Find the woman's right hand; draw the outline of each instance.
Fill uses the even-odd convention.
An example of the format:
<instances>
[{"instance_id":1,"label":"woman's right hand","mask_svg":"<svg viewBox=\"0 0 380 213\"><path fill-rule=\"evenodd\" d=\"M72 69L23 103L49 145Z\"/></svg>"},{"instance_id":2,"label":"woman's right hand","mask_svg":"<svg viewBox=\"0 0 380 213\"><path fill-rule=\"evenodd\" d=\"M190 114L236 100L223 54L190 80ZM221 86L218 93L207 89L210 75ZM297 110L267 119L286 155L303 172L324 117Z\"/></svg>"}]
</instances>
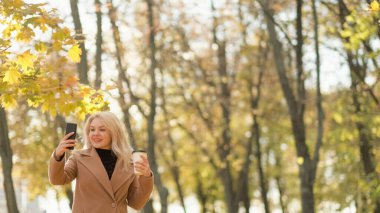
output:
<instances>
[{"instance_id":1,"label":"woman's right hand","mask_svg":"<svg viewBox=\"0 0 380 213\"><path fill-rule=\"evenodd\" d=\"M74 139L68 139L70 136L74 134L74 132L70 132L62 138L60 142L55 151L55 154L57 158L61 158L65 153L65 151L69 149L70 147L74 147L76 142L76 140Z\"/></svg>"}]
</instances>

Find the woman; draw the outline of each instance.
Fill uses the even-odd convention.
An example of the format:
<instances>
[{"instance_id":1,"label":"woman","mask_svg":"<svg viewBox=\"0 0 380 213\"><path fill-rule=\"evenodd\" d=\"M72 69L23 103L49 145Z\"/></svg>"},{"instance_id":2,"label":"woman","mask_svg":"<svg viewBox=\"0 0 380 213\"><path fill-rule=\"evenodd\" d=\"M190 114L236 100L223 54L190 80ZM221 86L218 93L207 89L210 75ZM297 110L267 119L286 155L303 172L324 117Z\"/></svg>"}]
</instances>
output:
<instances>
[{"instance_id":1,"label":"woman","mask_svg":"<svg viewBox=\"0 0 380 213\"><path fill-rule=\"evenodd\" d=\"M84 126L84 139L86 149L75 151L73 153L66 162L63 160L66 150L75 146L76 140L71 140L67 139L74 133L70 133L64 136L50 158L49 173L49 179L52 184L57 185L62 185L67 184L76 179L76 184L72 209L74 213L82 212L97 213L124 213L128 212L127 205L135 209L141 209L148 200L153 188L153 176L147 159L142 157L141 161L135 162L133 166L131 162L132 149L129 144L122 124L112 112L100 112L92 115L88 118ZM134 168L136 173L143 173L139 176L134 174Z\"/></svg>"}]
</instances>

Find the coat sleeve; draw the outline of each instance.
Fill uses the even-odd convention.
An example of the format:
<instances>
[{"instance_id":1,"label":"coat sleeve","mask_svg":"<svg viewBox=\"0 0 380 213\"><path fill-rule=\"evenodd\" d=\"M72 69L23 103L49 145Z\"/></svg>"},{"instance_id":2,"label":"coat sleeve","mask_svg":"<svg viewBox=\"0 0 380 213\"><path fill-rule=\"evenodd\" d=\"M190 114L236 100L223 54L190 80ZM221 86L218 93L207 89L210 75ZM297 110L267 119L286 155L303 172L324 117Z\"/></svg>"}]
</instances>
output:
<instances>
[{"instance_id":1,"label":"coat sleeve","mask_svg":"<svg viewBox=\"0 0 380 213\"><path fill-rule=\"evenodd\" d=\"M49 172L48 170L49 176L49 180L51 184L56 185L62 185L70 183L70 182L76 178L77 174L77 162L76 162L74 154L70 156L66 164L64 160L58 161L54 158L54 151L50 158L49 167Z\"/></svg>"},{"instance_id":2,"label":"coat sleeve","mask_svg":"<svg viewBox=\"0 0 380 213\"><path fill-rule=\"evenodd\" d=\"M149 199L153 189L153 174L151 177L139 176L135 176L135 177L129 189L128 195L127 200L128 198L128 205L133 208L137 210L142 209Z\"/></svg>"}]
</instances>

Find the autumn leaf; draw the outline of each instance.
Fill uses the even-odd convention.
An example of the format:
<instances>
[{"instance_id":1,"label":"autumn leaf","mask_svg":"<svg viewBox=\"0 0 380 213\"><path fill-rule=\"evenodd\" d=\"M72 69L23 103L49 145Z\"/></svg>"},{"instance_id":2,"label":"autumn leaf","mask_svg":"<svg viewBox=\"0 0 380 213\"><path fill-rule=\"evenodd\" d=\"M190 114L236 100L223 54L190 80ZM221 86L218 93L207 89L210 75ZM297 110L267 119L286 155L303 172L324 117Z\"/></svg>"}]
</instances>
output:
<instances>
[{"instance_id":1,"label":"autumn leaf","mask_svg":"<svg viewBox=\"0 0 380 213\"><path fill-rule=\"evenodd\" d=\"M117 89L117 85L115 84L110 84L106 85L106 86L105 90L109 91L110 90Z\"/></svg>"},{"instance_id":2,"label":"autumn leaf","mask_svg":"<svg viewBox=\"0 0 380 213\"><path fill-rule=\"evenodd\" d=\"M12 3L13 7L17 8L21 8L24 4L25 3L21 0L14 0Z\"/></svg>"},{"instance_id":3,"label":"autumn leaf","mask_svg":"<svg viewBox=\"0 0 380 213\"><path fill-rule=\"evenodd\" d=\"M27 102L28 106L32 107L36 107L35 108L39 106L40 103L37 101L29 99L27 99Z\"/></svg>"},{"instance_id":4,"label":"autumn leaf","mask_svg":"<svg viewBox=\"0 0 380 213\"><path fill-rule=\"evenodd\" d=\"M79 89L81 89L81 92L83 96L88 96L90 94L91 90L91 88L87 86L83 86Z\"/></svg>"},{"instance_id":5,"label":"autumn leaf","mask_svg":"<svg viewBox=\"0 0 380 213\"><path fill-rule=\"evenodd\" d=\"M65 83L66 87L69 87L70 88L75 86L78 82L78 78L74 75L69 77L68 77Z\"/></svg>"},{"instance_id":6,"label":"autumn leaf","mask_svg":"<svg viewBox=\"0 0 380 213\"><path fill-rule=\"evenodd\" d=\"M79 63L80 61L81 50L78 45L73 45L75 46L72 46L68 52L68 56L71 61L75 63Z\"/></svg>"},{"instance_id":7,"label":"autumn leaf","mask_svg":"<svg viewBox=\"0 0 380 213\"><path fill-rule=\"evenodd\" d=\"M342 124L344 120L341 114L337 113L333 113L332 117L333 121L334 121L339 124Z\"/></svg>"},{"instance_id":8,"label":"autumn leaf","mask_svg":"<svg viewBox=\"0 0 380 213\"><path fill-rule=\"evenodd\" d=\"M304 158L302 157L298 157L297 159L297 163L298 165L302 165L304 162Z\"/></svg>"},{"instance_id":9,"label":"autumn leaf","mask_svg":"<svg viewBox=\"0 0 380 213\"><path fill-rule=\"evenodd\" d=\"M29 50L23 53L23 54L18 56L17 59L17 63L22 66L23 70L27 70L28 67L32 68L33 66L33 62L36 58L36 56L32 55Z\"/></svg>"},{"instance_id":10,"label":"autumn leaf","mask_svg":"<svg viewBox=\"0 0 380 213\"><path fill-rule=\"evenodd\" d=\"M380 4L377 0L373 0L370 4L369 6L369 10L372 11L377 12L375 11L380 11Z\"/></svg>"},{"instance_id":11,"label":"autumn leaf","mask_svg":"<svg viewBox=\"0 0 380 213\"><path fill-rule=\"evenodd\" d=\"M17 106L17 102L14 96L13 96L9 94L5 94L1 96L0 97L0 103L3 107L8 108L15 108L13 107Z\"/></svg>"},{"instance_id":12,"label":"autumn leaf","mask_svg":"<svg viewBox=\"0 0 380 213\"><path fill-rule=\"evenodd\" d=\"M24 27L17 33L16 37L16 41L18 41L29 42L31 38L33 38L35 35L34 31L30 28L28 27Z\"/></svg>"},{"instance_id":13,"label":"autumn leaf","mask_svg":"<svg viewBox=\"0 0 380 213\"><path fill-rule=\"evenodd\" d=\"M85 111L80 111L82 112L78 112L78 118L83 121L85 120L86 115Z\"/></svg>"},{"instance_id":14,"label":"autumn leaf","mask_svg":"<svg viewBox=\"0 0 380 213\"><path fill-rule=\"evenodd\" d=\"M6 71L3 79L3 82L7 82L9 84L15 84L19 82L20 80L21 75L20 72L14 67L12 67Z\"/></svg>"},{"instance_id":15,"label":"autumn leaf","mask_svg":"<svg viewBox=\"0 0 380 213\"><path fill-rule=\"evenodd\" d=\"M45 53L47 51L47 47L43 42L39 42L34 45L34 46L37 51L41 53Z\"/></svg>"},{"instance_id":16,"label":"autumn leaf","mask_svg":"<svg viewBox=\"0 0 380 213\"><path fill-rule=\"evenodd\" d=\"M50 107L49 109L49 113L53 118L56 117L57 113L57 111L55 107Z\"/></svg>"}]
</instances>

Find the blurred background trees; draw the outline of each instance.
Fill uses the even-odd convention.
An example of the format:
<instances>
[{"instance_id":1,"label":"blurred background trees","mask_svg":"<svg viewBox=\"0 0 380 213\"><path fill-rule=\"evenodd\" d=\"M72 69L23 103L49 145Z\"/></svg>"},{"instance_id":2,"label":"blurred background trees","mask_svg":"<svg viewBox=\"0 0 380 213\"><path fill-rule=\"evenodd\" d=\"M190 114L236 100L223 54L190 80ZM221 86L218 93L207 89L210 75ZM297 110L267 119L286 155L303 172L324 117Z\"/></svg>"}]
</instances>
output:
<instances>
[{"instance_id":1,"label":"blurred background trees","mask_svg":"<svg viewBox=\"0 0 380 213\"><path fill-rule=\"evenodd\" d=\"M0 22L2 33L1 43L0 98L8 119L2 117L1 146L3 172L10 177L9 166L13 166L13 177L27 179L29 196L45 195L47 190L54 189L60 199L66 197L72 201L72 188L52 187L47 181L47 160L62 134L64 119L80 121L88 113L110 106L110 110L118 114L126 126L131 146L148 150L156 185L151 201L142 212L172 212L175 206L185 212L344 212L380 212L380 146L380 94L379 79L380 47L379 8L374 1L323 0L303 1L272 0L196 1L161 0L131 1L104 0L84 1L71 0L66 2L50 2L46 5L35 5L17 1L1 1L0 8L4 21ZM50 7L59 7L50 12L55 19L50 20L46 14ZM194 209L194 198L198 209ZM17 212L9 207L9 212Z\"/></svg>"}]
</instances>

